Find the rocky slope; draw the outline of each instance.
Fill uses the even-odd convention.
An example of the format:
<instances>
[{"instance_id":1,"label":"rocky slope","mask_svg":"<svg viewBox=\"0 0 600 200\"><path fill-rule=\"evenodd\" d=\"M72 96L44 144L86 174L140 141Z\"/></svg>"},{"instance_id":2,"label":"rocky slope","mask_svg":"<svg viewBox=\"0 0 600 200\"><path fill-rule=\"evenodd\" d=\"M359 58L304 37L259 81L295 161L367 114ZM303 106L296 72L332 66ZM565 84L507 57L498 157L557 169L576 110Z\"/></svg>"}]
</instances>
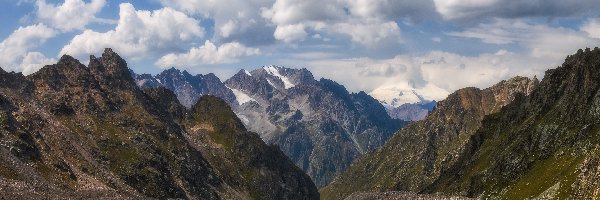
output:
<instances>
[{"instance_id":1,"label":"rocky slope","mask_svg":"<svg viewBox=\"0 0 600 200\"><path fill-rule=\"evenodd\" d=\"M327 198L349 193L348 188L361 188L349 180L366 180L372 184L363 190L411 190L423 193L439 193L489 199L600 199L599 181L600 117L600 49L578 51L575 55L568 56L562 66L547 71L543 79L527 96L517 93L511 103L484 117L481 122L472 124L479 126L468 136L455 141L463 141L462 150L452 151L456 146L452 141L442 148L450 148L450 156L439 151L429 151L441 147L431 143L417 153L408 150L414 146L395 146L391 144L408 144L441 139L449 137L427 130L420 130L416 133L430 137L417 137L411 142L402 142L394 138L379 151L359 161L330 186L323 190L322 197ZM409 168L415 175L407 175L404 168L406 160L425 159ZM394 168L391 180L378 176L374 171L384 172L383 168ZM390 165L389 159L393 155L408 155ZM423 177L426 182L414 181L413 177ZM461 132L450 132L456 138L461 138ZM443 158L440 162L429 162L432 158ZM416 125L412 123L404 131ZM404 134L396 134L399 139ZM346 188L342 183L350 184ZM466 125L471 124L463 120Z\"/></svg>"},{"instance_id":2,"label":"rocky slope","mask_svg":"<svg viewBox=\"0 0 600 200\"><path fill-rule=\"evenodd\" d=\"M355 93L350 93L342 86L333 81L325 79L315 80L310 72L305 69L292 69L274 66L267 66L250 72L243 70L224 82L236 95L250 97L247 101L241 103L236 111L238 115L251 130L258 132L265 141L277 145L301 168L314 180L317 186L324 186L338 173L346 169L355 158L380 146L397 130L405 123L390 118L381 104L376 100L363 92Z\"/></svg>"},{"instance_id":3,"label":"rocky slope","mask_svg":"<svg viewBox=\"0 0 600 200\"><path fill-rule=\"evenodd\" d=\"M162 88L140 90L132 78L125 61L109 49L99 58L91 56L88 68L69 56L63 56L57 64L43 67L40 71L26 77L19 74L0 71L0 181L1 195L17 198L126 198L139 199L156 198L223 199L316 199L320 196L309 177L298 168L276 147L264 144L255 133L248 132L225 103L213 97L202 97L190 110L181 105L171 91Z\"/></svg>"},{"instance_id":4,"label":"rocky slope","mask_svg":"<svg viewBox=\"0 0 600 200\"><path fill-rule=\"evenodd\" d=\"M315 80L311 72L305 69L292 69L274 66L268 66L251 71L241 70L223 84L215 79L206 79L215 75L192 75L172 69L153 77L149 75L133 75L141 88L163 86L175 91L180 102L192 101L206 94L212 94L226 100L248 129L258 133L265 142L278 145L291 160L313 178L318 187L325 185L338 173L344 170L357 157L383 144L404 122L390 118L383 107L374 99L363 92L354 94L350 93L342 86L328 79ZM208 89L198 85L214 85Z\"/></svg>"},{"instance_id":5,"label":"rocky slope","mask_svg":"<svg viewBox=\"0 0 600 200\"><path fill-rule=\"evenodd\" d=\"M475 88L467 88L459 90L451 94L444 100L439 102L437 107L423 121L413 122L402 129L380 149L361 158L356 162L345 172L322 190L322 196L326 199L341 199L356 191L379 191L398 190L419 192L432 183L446 170L456 163L459 157L459 153L463 151L470 138L479 128L483 119L486 115L498 112L501 108L509 103L519 94L529 94L538 83L537 79L530 79L522 77L516 77L509 80L501 82L489 88L482 90Z\"/></svg>"},{"instance_id":6,"label":"rocky slope","mask_svg":"<svg viewBox=\"0 0 600 200\"><path fill-rule=\"evenodd\" d=\"M482 122L482 126L470 139L459 160L431 185L423 191L428 192L441 192L466 196L499 197L509 199L542 198L571 199L599 199L600 195L598 188L599 180L598 150L600 146L600 64L600 48L580 50L574 55L567 57L563 65L555 69L548 70L539 85L528 97L520 96L500 112L489 116Z\"/></svg>"}]
</instances>

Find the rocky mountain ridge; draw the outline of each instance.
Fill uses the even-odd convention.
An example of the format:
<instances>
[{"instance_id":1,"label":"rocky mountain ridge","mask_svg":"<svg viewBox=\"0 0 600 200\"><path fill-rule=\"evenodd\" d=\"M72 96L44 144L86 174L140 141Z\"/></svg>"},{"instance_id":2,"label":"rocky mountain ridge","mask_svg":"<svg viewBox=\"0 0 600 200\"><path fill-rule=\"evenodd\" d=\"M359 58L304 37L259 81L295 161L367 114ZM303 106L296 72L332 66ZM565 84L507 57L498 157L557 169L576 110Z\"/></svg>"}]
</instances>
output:
<instances>
[{"instance_id":1,"label":"rocky mountain ridge","mask_svg":"<svg viewBox=\"0 0 600 200\"><path fill-rule=\"evenodd\" d=\"M357 157L383 144L404 122L392 119L386 114L385 109L379 102L363 92L357 93L349 93L342 85L326 79L315 80L311 72L305 69L294 69L276 66L266 66L251 71L241 70L223 83L226 89L232 92L235 100L227 101L249 130L257 132L263 140L270 144L278 145L296 164L312 177L318 186L322 186L329 182L335 175L343 170ZM146 81L141 76L137 76L138 83L143 82L140 87L152 86L150 81ZM177 76L165 79L183 80L181 73L170 73ZM202 95L203 91L197 90L186 95ZM197 83L189 81L177 85L193 85ZM225 99L224 92L216 94L218 96ZM193 99L197 97L184 99Z\"/></svg>"},{"instance_id":2,"label":"rocky mountain ridge","mask_svg":"<svg viewBox=\"0 0 600 200\"><path fill-rule=\"evenodd\" d=\"M481 126L481 122L486 115L497 112L520 94L529 94L538 83L537 79L531 79L523 77L516 77L509 80L503 81L489 88L481 90L477 88L464 88L449 95L446 99L439 102L437 107L423 120L409 124L398 132L386 144L376 151L360 158L350 168L322 190L323 197L327 199L340 199L356 191L383 191L394 190L420 192L427 186L433 183L439 175L457 161L459 153L463 151L469 138Z\"/></svg>"},{"instance_id":3,"label":"rocky mountain ridge","mask_svg":"<svg viewBox=\"0 0 600 200\"><path fill-rule=\"evenodd\" d=\"M208 96L202 97L189 110L180 104L173 92L159 88L147 88L143 91L137 86L124 60L110 49L106 49L101 58L91 57L87 68L72 57L64 55L56 65L46 66L34 74L27 76L0 70L0 138L0 184L2 195L17 198L112 198L122 199L173 198L200 199L318 199L319 195L312 181L276 147L267 145L254 133L248 132L226 103L217 98Z\"/></svg>"},{"instance_id":4,"label":"rocky mountain ridge","mask_svg":"<svg viewBox=\"0 0 600 200\"><path fill-rule=\"evenodd\" d=\"M600 198L598 150L600 145L599 132L600 122L598 116L600 97L600 49L596 48L592 50L587 48L567 57L562 65L555 69L547 70L543 80L527 93L515 93L513 100L507 104L488 103L478 104L468 103L471 107L481 105L488 111L483 118L471 118L473 123L463 118L458 125L469 132L442 131L418 128L418 123L427 123L427 120L409 125L401 131L414 130L415 135L424 135L420 137L407 136L399 133L378 151L365 157L357 162L322 191L322 198L340 198L354 191L371 191L406 190L429 194L433 193L487 199L595 199ZM434 118L436 111L443 108L443 100L428 118ZM423 141L442 141L448 145L442 146ZM407 168L407 164L416 159L425 159ZM429 144L416 149L411 144ZM399 159L390 157L390 155L406 155ZM386 172L391 173L391 178L382 177ZM368 186L359 185L366 182Z\"/></svg>"}]
</instances>

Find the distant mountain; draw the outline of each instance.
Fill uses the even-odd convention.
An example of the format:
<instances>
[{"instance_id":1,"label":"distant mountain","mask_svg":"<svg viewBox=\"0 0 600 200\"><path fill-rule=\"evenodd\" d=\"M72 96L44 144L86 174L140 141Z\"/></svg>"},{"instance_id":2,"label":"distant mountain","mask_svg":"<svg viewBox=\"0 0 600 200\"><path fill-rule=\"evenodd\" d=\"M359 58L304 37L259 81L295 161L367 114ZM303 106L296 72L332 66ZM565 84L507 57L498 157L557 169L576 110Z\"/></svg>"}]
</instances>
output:
<instances>
[{"instance_id":1,"label":"distant mountain","mask_svg":"<svg viewBox=\"0 0 600 200\"><path fill-rule=\"evenodd\" d=\"M531 84L517 84L523 93L507 93L509 87L492 88L488 93L503 94L490 96L476 89L459 90L440 103L426 119L406 126L379 150L362 158L323 190L321 194L324 199L340 198L357 191L405 190L431 194L457 195L485 199L600 199L600 48L592 50L588 48L566 58L562 66L546 71L543 80L534 87L525 86Z\"/></svg>"},{"instance_id":2,"label":"distant mountain","mask_svg":"<svg viewBox=\"0 0 600 200\"><path fill-rule=\"evenodd\" d=\"M236 105L237 103L233 92L226 87L221 81L221 80L212 73L204 75L192 75L185 71L181 71L172 67L155 76L144 74L139 75L132 72L132 76L136 80L136 84L143 89L147 88L164 87L174 92L179 100L185 107L190 108L198 101L199 97L206 95L211 95L219 97L231 105Z\"/></svg>"},{"instance_id":3,"label":"distant mountain","mask_svg":"<svg viewBox=\"0 0 600 200\"><path fill-rule=\"evenodd\" d=\"M421 88L417 89L408 84L386 85L375 89L371 92L369 94L380 101L384 106L391 117L395 119L400 119L406 121L416 121L424 119L428 112L432 110L436 103L436 100L444 99L449 93L443 89L442 89L430 83Z\"/></svg>"},{"instance_id":4,"label":"distant mountain","mask_svg":"<svg viewBox=\"0 0 600 200\"><path fill-rule=\"evenodd\" d=\"M248 129L258 133L265 142L276 145L314 180L317 186L322 186L326 184L338 173L346 169L355 158L378 147L391 137L394 132L404 125L403 121L390 119L383 106L376 100L363 92L357 93L350 93L341 85L327 79L315 80L311 72L305 69L296 69L274 66L266 66L252 71L241 70L232 77L224 82L224 87L219 87L219 93L213 92L215 96L225 98ZM161 74L171 74L156 81L146 81L153 79L146 75L136 77L139 87L165 85L165 80L190 80L185 72L171 73L162 72ZM204 90L197 89L193 92L179 92L175 89L180 99L194 99L206 94ZM196 82L188 81L183 81L166 88L202 88L193 86ZM230 99L227 92L222 88L226 88L233 94L234 98ZM201 75L192 77L207 77ZM156 85L151 85L155 82L160 82ZM221 85L216 82L212 85Z\"/></svg>"},{"instance_id":5,"label":"distant mountain","mask_svg":"<svg viewBox=\"0 0 600 200\"><path fill-rule=\"evenodd\" d=\"M467 88L459 90L449 95L446 99L439 102L437 106L424 120L412 123L402 129L380 149L359 159L345 172L338 177L329 185L322 190L322 196L326 199L342 199L354 192L361 191L382 191L395 190L419 192L432 183L439 177L441 173L449 169L458 160L458 154L464 150L469 139L481 126L481 122L485 116L500 111L502 107L509 103L520 94L529 94L538 83L537 79L532 80L524 77L517 77L507 81L503 81L489 88L482 90L475 88Z\"/></svg>"},{"instance_id":6,"label":"distant mountain","mask_svg":"<svg viewBox=\"0 0 600 200\"><path fill-rule=\"evenodd\" d=\"M265 144L256 133L248 132L226 103L218 98L209 96L200 97L189 109L180 104L174 93L167 89L150 87L142 91L136 84L124 60L110 49L106 49L100 58L91 56L88 68L72 57L65 55L54 65L50 65L29 76L0 70L0 175L0 196L18 199L167 199L171 198L184 199L319 199L319 193L310 178L291 162L277 147Z\"/></svg>"},{"instance_id":7,"label":"distant mountain","mask_svg":"<svg viewBox=\"0 0 600 200\"><path fill-rule=\"evenodd\" d=\"M432 101L428 101L416 103L408 103L401 105L397 107L391 107L387 106L385 107L387 112L392 118L396 119L400 119L406 121L417 121L421 120L425 118L429 112L433 110L437 103L437 101L433 100Z\"/></svg>"}]
</instances>

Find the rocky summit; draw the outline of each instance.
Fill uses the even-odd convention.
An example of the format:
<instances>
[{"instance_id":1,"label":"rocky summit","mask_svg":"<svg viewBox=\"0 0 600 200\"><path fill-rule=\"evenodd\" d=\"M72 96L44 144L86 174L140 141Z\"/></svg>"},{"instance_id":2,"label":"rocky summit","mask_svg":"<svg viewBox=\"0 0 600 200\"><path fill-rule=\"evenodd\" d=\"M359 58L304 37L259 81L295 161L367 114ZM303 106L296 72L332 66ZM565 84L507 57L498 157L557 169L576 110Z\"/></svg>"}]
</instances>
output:
<instances>
[{"instance_id":1,"label":"rocky summit","mask_svg":"<svg viewBox=\"0 0 600 200\"><path fill-rule=\"evenodd\" d=\"M379 150L362 158L320 192L323 199L343 198L356 191L380 191L397 190L487 199L600 199L598 158L600 146L599 133L600 71L600 48L592 50L588 48L566 58L562 66L547 71L542 81L518 78L505 81L485 90L470 88L459 90L440 103L424 121L413 123L404 128Z\"/></svg>"},{"instance_id":2,"label":"rocky summit","mask_svg":"<svg viewBox=\"0 0 600 200\"><path fill-rule=\"evenodd\" d=\"M167 70L156 76L143 75L134 77L141 88L163 86L174 90L181 102L200 98L203 95L211 94L226 100L248 129L258 133L265 142L279 146L288 157L314 180L317 186L324 186L337 174L346 169L355 158L380 146L391 137L393 133L405 124L403 121L391 119L387 114L385 108L375 99L363 92L349 93L344 86L327 79L315 80L311 72L305 69L294 69L276 66L267 66L251 71L241 70L223 83L215 79L207 80L211 75L200 75L192 76L174 69ZM208 90L202 85L213 85L214 90Z\"/></svg>"},{"instance_id":3,"label":"rocky summit","mask_svg":"<svg viewBox=\"0 0 600 200\"><path fill-rule=\"evenodd\" d=\"M72 57L64 55L57 64L46 66L30 76L0 71L0 143L0 185L2 196L20 199L70 198L77 199L143 199L154 198L161 199L174 198L197 199L319 199L319 193L310 178L306 175L275 146L265 144L256 133L249 132L225 102L215 97L203 96L189 108L179 103L177 96L172 91L161 88L148 88L141 90L136 84L124 60L110 49L106 49L100 58L92 56L87 67Z\"/></svg>"}]
</instances>

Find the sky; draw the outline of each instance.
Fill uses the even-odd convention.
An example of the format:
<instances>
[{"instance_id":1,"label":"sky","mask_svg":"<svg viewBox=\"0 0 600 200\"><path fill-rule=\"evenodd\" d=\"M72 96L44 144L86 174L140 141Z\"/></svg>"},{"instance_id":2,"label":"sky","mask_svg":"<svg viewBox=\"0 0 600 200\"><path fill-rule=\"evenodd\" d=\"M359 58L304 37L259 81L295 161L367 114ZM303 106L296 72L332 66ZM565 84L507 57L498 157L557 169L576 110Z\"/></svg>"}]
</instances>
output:
<instances>
[{"instance_id":1,"label":"sky","mask_svg":"<svg viewBox=\"0 0 600 200\"><path fill-rule=\"evenodd\" d=\"M311 69L316 78L323 77L337 81L353 92L395 87L451 92L460 88L472 86L483 88L517 75L542 78L545 70L559 66L566 56L586 47L600 46L600 0L594 0L418 0L168 0L127 1L119 0L0 0L0 66L5 70L31 74L47 64L53 64L64 54L72 55L86 65L90 55L100 56L103 49L109 47L127 60L129 66L137 73L157 74L165 69L173 67L193 73L214 73L224 81L241 69L250 70L269 65Z\"/></svg>"}]
</instances>

